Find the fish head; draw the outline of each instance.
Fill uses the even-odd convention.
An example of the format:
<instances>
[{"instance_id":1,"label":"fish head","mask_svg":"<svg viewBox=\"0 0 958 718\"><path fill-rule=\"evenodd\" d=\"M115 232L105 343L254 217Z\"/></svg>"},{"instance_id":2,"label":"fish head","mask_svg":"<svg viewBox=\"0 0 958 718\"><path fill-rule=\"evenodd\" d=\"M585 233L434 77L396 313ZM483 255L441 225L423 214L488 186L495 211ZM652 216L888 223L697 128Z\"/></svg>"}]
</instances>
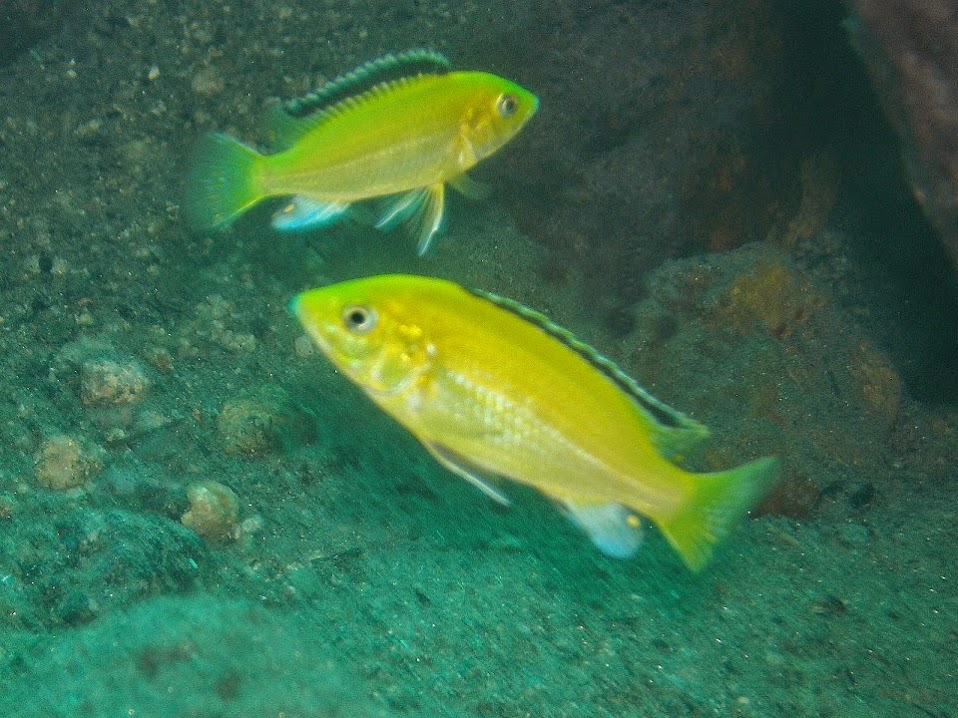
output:
<instances>
[{"instance_id":1,"label":"fish head","mask_svg":"<svg viewBox=\"0 0 958 718\"><path fill-rule=\"evenodd\" d=\"M290 309L313 341L337 369L372 396L381 397L394 395L415 384L417 379L428 371L434 351L423 329L414 320L413 306L401 290L404 278L397 276L380 276L353 280L303 292L291 300Z\"/></svg>"},{"instance_id":2,"label":"fish head","mask_svg":"<svg viewBox=\"0 0 958 718\"><path fill-rule=\"evenodd\" d=\"M472 96L461 125L462 138L470 146L473 159L477 162L493 154L512 139L536 112L538 107L538 97L516 83L488 73L471 73Z\"/></svg>"}]
</instances>

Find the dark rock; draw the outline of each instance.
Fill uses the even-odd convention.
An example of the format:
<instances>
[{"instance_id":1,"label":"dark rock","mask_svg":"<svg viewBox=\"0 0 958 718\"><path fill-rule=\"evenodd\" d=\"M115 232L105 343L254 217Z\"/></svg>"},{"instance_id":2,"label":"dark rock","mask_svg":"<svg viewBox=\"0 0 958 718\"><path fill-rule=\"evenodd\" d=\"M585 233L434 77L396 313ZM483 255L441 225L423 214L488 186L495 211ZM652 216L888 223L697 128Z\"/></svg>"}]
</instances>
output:
<instances>
[{"instance_id":1,"label":"dark rock","mask_svg":"<svg viewBox=\"0 0 958 718\"><path fill-rule=\"evenodd\" d=\"M915 196L937 227L958 265L958 10L952 0L853 0L854 20L849 24L886 112L901 138L901 149Z\"/></svg>"}]
</instances>

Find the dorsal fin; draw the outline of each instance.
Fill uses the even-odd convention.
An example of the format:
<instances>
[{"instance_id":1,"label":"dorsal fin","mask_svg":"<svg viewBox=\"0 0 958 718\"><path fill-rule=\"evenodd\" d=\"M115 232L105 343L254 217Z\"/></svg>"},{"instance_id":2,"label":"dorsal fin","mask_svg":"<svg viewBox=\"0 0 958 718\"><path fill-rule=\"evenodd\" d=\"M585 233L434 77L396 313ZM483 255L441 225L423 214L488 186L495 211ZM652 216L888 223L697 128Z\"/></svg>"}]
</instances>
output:
<instances>
[{"instance_id":1,"label":"dorsal fin","mask_svg":"<svg viewBox=\"0 0 958 718\"><path fill-rule=\"evenodd\" d=\"M424 75L435 75L444 74L450 70L450 63L442 54L428 50L412 50L396 55L391 54L366 63L358 68L328 83L314 93L270 107L266 118L270 142L278 151L291 147L304 135L329 119L403 83Z\"/></svg>"},{"instance_id":2,"label":"dorsal fin","mask_svg":"<svg viewBox=\"0 0 958 718\"><path fill-rule=\"evenodd\" d=\"M303 97L288 101L281 105L283 111L293 118L302 118L317 112L329 109L347 98L356 97L380 85L400 79L426 74L445 74L452 68L448 58L437 52L424 49L415 49L397 54L391 54L365 63L359 67L327 83L318 90Z\"/></svg>"},{"instance_id":3,"label":"dorsal fin","mask_svg":"<svg viewBox=\"0 0 958 718\"><path fill-rule=\"evenodd\" d=\"M641 416L645 419L655 446L666 458L677 459L708 436L709 432L707 427L657 399L624 372L612 361L562 327L556 324L543 314L513 300L480 290L470 289L469 292L515 314L521 318L528 321L581 356L614 383L632 399Z\"/></svg>"}]
</instances>

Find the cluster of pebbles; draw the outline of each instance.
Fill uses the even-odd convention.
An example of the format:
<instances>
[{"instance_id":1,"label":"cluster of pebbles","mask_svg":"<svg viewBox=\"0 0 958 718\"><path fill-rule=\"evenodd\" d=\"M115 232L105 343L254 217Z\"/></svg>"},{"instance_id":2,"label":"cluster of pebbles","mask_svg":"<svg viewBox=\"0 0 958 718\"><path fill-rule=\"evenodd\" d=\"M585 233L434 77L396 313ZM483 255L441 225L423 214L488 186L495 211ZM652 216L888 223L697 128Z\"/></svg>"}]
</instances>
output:
<instances>
[{"instance_id":1,"label":"cluster of pebbles","mask_svg":"<svg viewBox=\"0 0 958 718\"><path fill-rule=\"evenodd\" d=\"M169 371L168 362L149 362L150 366L131 356L120 354L105 344L82 341L65 347L56 357L51 370L51 380L68 388L81 404L86 416L99 430L107 447L123 442L130 433L160 426L169 421L145 405L153 390L156 371ZM109 462L110 451L81 433L56 432L46 436L35 455L34 476L37 484L48 491L80 490L104 470ZM226 453L251 457L269 452L279 445L278 431L284 422L284 415L263 398L244 397L226 402L220 410L217 426L221 446ZM239 521L240 501L235 492L223 483L212 480L202 480L185 486L185 509L180 516L182 524L203 538L214 541L231 540L239 537L242 525Z\"/></svg>"}]
</instances>

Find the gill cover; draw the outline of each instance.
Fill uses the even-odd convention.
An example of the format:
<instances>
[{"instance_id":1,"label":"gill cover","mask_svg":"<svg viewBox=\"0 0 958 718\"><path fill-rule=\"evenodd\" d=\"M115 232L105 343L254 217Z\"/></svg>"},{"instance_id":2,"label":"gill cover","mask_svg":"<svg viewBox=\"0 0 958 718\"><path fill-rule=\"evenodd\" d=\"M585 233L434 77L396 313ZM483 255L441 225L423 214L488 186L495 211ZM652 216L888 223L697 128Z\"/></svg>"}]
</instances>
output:
<instances>
[{"instance_id":1,"label":"gill cover","mask_svg":"<svg viewBox=\"0 0 958 718\"><path fill-rule=\"evenodd\" d=\"M371 394L381 396L391 395L405 390L427 371L430 361L430 351L422 329L415 324L406 324L387 314L383 315L373 307L361 304L348 304L342 309L340 327L331 341L334 355L341 353L343 360L341 367L353 380Z\"/></svg>"},{"instance_id":2,"label":"gill cover","mask_svg":"<svg viewBox=\"0 0 958 718\"><path fill-rule=\"evenodd\" d=\"M461 167L469 167L494 153L510 141L537 110L538 100L536 96L515 83L486 73L472 73L482 87L482 91L478 93L477 102L471 106L462 126L458 159Z\"/></svg>"}]
</instances>

